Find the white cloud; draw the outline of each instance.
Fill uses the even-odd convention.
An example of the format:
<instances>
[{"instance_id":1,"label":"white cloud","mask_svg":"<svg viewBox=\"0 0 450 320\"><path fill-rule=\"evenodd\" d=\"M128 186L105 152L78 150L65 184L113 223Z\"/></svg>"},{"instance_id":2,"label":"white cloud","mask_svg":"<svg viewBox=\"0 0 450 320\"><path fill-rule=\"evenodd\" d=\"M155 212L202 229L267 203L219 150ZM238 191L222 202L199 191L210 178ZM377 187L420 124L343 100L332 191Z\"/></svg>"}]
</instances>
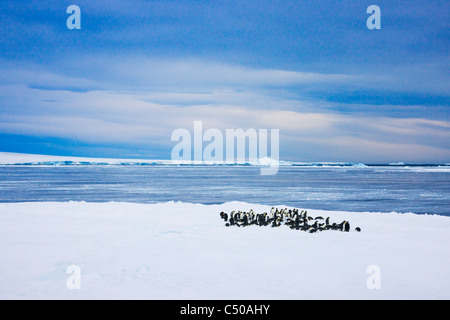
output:
<instances>
[{"instance_id":1,"label":"white cloud","mask_svg":"<svg viewBox=\"0 0 450 320\"><path fill-rule=\"evenodd\" d=\"M204 129L211 128L251 128L280 129L280 146L286 155L304 160L334 160L345 157L356 159L397 159L401 161L411 159L443 159L449 155L450 122L443 120L389 118L385 116L372 116L324 111L327 102L301 99L288 87L293 86L313 86L371 85L367 77L355 75L310 73L271 69L259 69L195 59L180 60L115 58L107 63L97 58L90 58L75 66L68 65L65 73L43 69L37 66L6 66L5 71L0 77L0 132L15 134L66 138L95 143L142 145L171 147L170 135L173 130L180 128L192 129L194 120L203 120Z\"/></svg>"},{"instance_id":2,"label":"white cloud","mask_svg":"<svg viewBox=\"0 0 450 320\"><path fill-rule=\"evenodd\" d=\"M2 84L23 83L34 86L60 87L77 87L108 90L123 90L152 92L162 88L181 91L194 88L194 92L202 92L212 90L221 90L231 88L257 88L261 87L324 84L362 83L366 81L364 76L344 74L331 74L260 68L254 68L199 59L170 59L139 57L110 57L98 56L94 57L82 57L75 63L70 63L66 61L55 61L53 72L36 65L11 66L5 63L5 69L0 78Z\"/></svg>"}]
</instances>

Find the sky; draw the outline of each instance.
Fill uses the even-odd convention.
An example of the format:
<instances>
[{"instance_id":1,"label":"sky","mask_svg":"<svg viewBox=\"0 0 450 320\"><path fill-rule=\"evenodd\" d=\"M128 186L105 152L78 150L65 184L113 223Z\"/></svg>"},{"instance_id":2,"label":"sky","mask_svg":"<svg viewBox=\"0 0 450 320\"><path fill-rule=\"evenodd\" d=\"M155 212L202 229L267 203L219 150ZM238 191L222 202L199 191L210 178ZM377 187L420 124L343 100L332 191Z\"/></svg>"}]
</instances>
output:
<instances>
[{"instance_id":1,"label":"sky","mask_svg":"<svg viewBox=\"0 0 450 320\"><path fill-rule=\"evenodd\" d=\"M194 121L202 121L204 129L280 129L279 152L281 160L379 163L401 162L418 163L450 163L450 97L449 22L450 4L446 1L321 1L260 0L234 1L167 0L159 1L130 0L0 1L0 152L13 152L73 156L152 159L169 159L176 142L171 141L171 133L180 127L193 132ZM370 16L366 11L370 5L378 5L381 11L381 29L368 29L365 23ZM65 11L71 5L78 5L81 11L81 29L68 29L66 22L71 14Z\"/></svg>"}]
</instances>

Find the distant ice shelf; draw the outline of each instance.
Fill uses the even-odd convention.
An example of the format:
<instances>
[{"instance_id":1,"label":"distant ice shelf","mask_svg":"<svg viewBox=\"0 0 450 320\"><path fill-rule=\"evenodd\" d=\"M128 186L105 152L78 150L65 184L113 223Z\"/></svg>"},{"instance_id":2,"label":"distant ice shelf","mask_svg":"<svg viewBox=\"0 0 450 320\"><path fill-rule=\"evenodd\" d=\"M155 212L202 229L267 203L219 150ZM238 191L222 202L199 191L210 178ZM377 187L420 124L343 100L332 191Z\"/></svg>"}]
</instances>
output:
<instances>
[{"instance_id":1,"label":"distant ice shelf","mask_svg":"<svg viewBox=\"0 0 450 320\"><path fill-rule=\"evenodd\" d=\"M415 168L419 167L430 168L439 168L439 171L445 171L450 169L450 164L446 163L427 164L398 162L396 163L377 164L346 162L308 162L288 161L278 160L266 157L255 160L237 160L234 162L210 161L188 161L160 159L124 159L102 158L77 157L27 154L0 152L0 165L7 166L102 166L110 165L117 166L214 166L262 166L315 167L322 167L327 168L338 167L364 168L375 167L408 168Z\"/></svg>"}]
</instances>

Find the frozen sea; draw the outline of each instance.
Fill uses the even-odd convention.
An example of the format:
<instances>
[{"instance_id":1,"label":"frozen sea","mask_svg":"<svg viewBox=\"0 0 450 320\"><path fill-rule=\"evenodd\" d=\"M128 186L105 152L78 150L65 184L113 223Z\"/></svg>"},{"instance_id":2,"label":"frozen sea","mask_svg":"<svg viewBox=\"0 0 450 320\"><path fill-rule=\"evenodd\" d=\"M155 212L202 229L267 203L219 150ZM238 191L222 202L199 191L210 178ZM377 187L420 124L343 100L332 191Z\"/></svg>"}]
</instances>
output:
<instances>
[{"instance_id":1,"label":"frozen sea","mask_svg":"<svg viewBox=\"0 0 450 320\"><path fill-rule=\"evenodd\" d=\"M125 163L117 164L74 162L59 162L38 163L9 163L0 166L0 202L10 202L65 201L159 203L170 201L179 201L189 203L214 204L236 201L274 206L281 205L310 209L361 212L390 212L426 214L434 214L450 216L450 165L410 165L406 164L376 165L350 164L308 164L292 163L280 166L277 175L262 175L259 166L243 165L171 165L156 163Z\"/></svg>"},{"instance_id":2,"label":"frozen sea","mask_svg":"<svg viewBox=\"0 0 450 320\"><path fill-rule=\"evenodd\" d=\"M379 165L318 163L312 164L283 162L277 174L263 177L259 165L178 165L165 161L125 161L118 159L81 159L0 153L0 210L0 299L317 299L448 299L450 290L450 253L447 246L450 241L449 187L450 169L448 165L411 165L405 164ZM350 232L329 231L308 233L287 228L235 227L226 228L218 213L235 210L269 212L272 206L307 209L310 216L328 216L332 222L349 221L352 227ZM78 268L81 285L76 291L68 285L73 265Z\"/></svg>"}]
</instances>

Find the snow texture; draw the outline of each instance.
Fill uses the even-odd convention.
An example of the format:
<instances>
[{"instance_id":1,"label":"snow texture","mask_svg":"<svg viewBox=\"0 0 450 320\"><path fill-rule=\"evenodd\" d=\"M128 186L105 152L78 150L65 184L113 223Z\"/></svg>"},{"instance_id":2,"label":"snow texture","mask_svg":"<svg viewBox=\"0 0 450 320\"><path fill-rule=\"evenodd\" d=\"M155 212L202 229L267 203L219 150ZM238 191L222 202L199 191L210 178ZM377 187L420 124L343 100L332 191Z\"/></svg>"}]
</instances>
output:
<instances>
[{"instance_id":1,"label":"snow texture","mask_svg":"<svg viewBox=\"0 0 450 320\"><path fill-rule=\"evenodd\" d=\"M218 213L236 210L262 212L271 210L268 206L234 202L217 205L207 205L170 202L157 204L62 202L37 202L33 203L0 203L0 299L302 299L450 299L450 250L450 218L444 216L389 213L361 213L308 210L309 215L328 217L333 221L348 220L351 225L351 232L328 231L311 234L286 228L272 228L253 226L242 228L226 228ZM80 289L69 289L65 282L74 275L66 272L71 264L80 267ZM370 285L375 275L379 281L379 289ZM361 232L353 231L356 226L361 228Z\"/></svg>"}]
</instances>

